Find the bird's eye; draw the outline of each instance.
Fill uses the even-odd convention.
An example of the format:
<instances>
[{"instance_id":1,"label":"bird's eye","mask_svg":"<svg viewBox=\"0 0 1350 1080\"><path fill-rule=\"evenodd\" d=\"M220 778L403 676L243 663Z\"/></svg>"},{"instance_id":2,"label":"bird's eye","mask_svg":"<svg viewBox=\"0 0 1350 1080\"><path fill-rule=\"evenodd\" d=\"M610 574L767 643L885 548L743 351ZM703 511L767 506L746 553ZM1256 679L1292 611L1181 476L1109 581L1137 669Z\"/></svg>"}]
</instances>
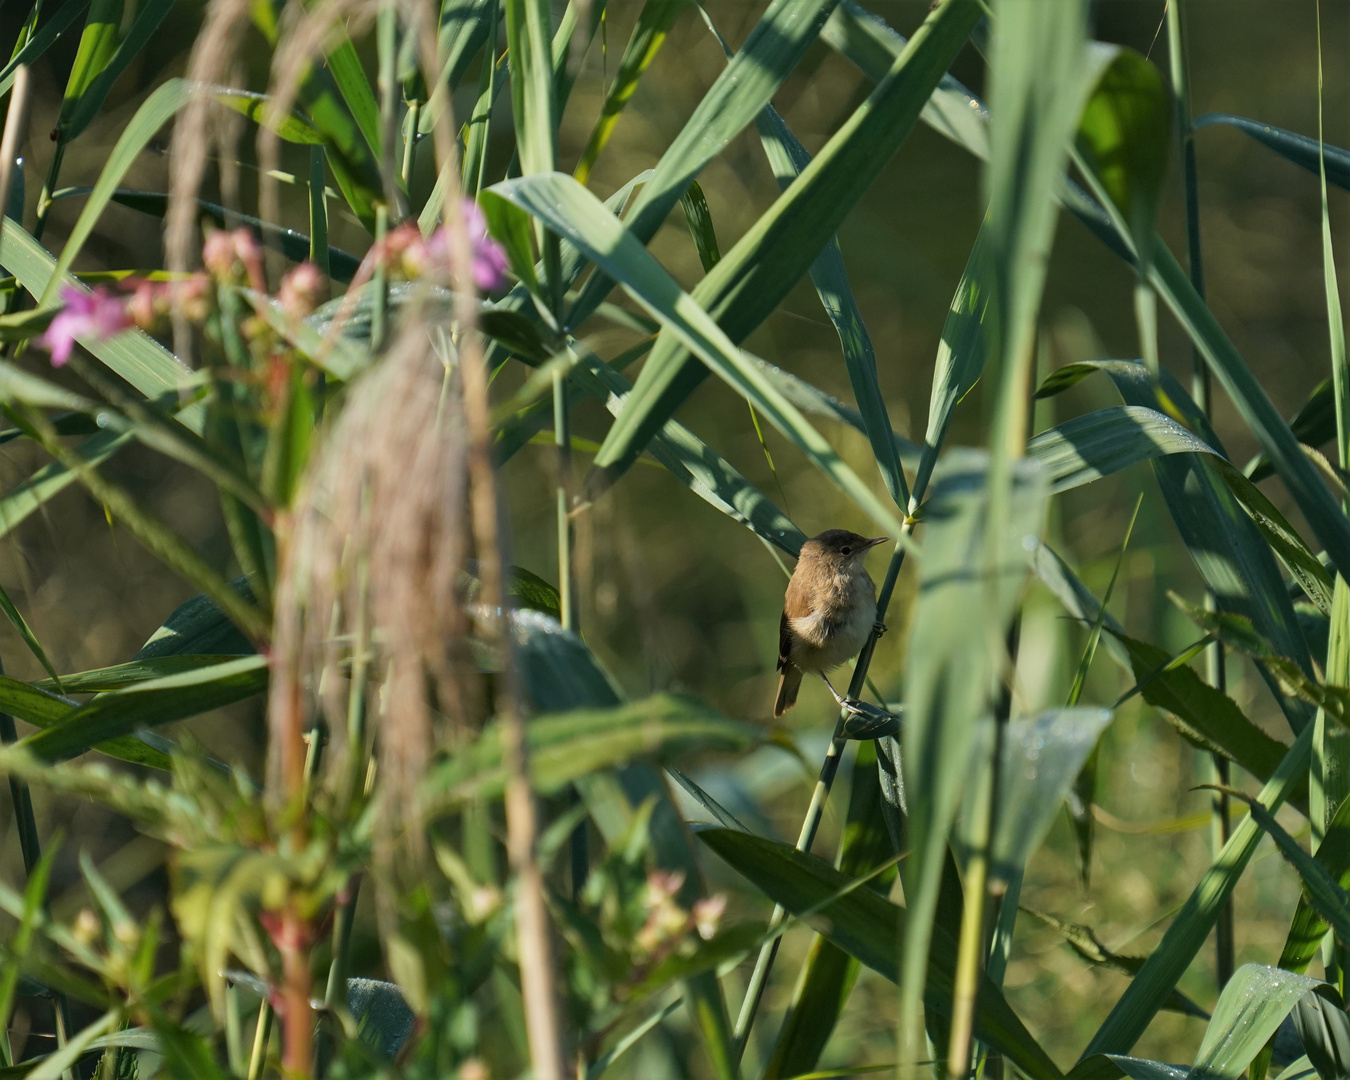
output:
<instances>
[{"instance_id":1,"label":"bird's eye","mask_svg":"<svg viewBox=\"0 0 1350 1080\"><path fill-rule=\"evenodd\" d=\"M841 553L847 556L852 554L852 548L848 546L844 546L841 550Z\"/></svg>"}]
</instances>

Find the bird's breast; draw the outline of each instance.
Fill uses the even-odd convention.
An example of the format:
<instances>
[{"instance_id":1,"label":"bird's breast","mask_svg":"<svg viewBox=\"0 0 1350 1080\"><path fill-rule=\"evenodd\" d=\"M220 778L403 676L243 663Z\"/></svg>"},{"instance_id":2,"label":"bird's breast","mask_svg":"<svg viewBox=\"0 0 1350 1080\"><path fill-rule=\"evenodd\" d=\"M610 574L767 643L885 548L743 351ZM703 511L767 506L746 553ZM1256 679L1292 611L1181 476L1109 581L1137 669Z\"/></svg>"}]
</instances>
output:
<instances>
[{"instance_id":1,"label":"bird's breast","mask_svg":"<svg viewBox=\"0 0 1350 1080\"><path fill-rule=\"evenodd\" d=\"M862 580L842 583L844 587L828 591L824 601L808 613L788 620L794 634L792 660L795 665L807 671L822 671L840 665L859 652L865 643L875 620L875 592L871 579L864 576Z\"/></svg>"}]
</instances>

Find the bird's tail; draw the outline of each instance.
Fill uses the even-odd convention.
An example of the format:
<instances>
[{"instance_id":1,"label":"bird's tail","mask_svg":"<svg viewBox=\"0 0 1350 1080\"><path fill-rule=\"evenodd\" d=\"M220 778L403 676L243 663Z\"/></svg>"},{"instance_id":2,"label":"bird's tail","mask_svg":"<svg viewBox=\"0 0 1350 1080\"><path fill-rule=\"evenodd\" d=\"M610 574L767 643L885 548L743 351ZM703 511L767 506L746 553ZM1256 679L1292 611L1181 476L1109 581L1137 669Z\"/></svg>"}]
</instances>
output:
<instances>
[{"instance_id":1,"label":"bird's tail","mask_svg":"<svg viewBox=\"0 0 1350 1080\"><path fill-rule=\"evenodd\" d=\"M796 703L803 675L802 670L789 662L783 669L779 682L772 715L775 719L779 718Z\"/></svg>"}]
</instances>

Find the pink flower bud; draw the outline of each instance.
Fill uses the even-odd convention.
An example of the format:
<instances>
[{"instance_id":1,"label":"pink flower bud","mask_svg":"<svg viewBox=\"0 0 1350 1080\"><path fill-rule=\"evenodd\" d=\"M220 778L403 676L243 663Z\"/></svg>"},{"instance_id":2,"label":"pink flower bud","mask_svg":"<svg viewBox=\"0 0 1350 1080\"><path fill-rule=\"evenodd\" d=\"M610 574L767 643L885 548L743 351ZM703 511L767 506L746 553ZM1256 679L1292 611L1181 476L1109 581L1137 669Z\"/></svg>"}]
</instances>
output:
<instances>
[{"instance_id":1,"label":"pink flower bud","mask_svg":"<svg viewBox=\"0 0 1350 1080\"><path fill-rule=\"evenodd\" d=\"M235 247L232 236L223 230L215 230L208 235L204 244L202 254L203 265L216 279L224 279L232 276L235 260Z\"/></svg>"},{"instance_id":2,"label":"pink flower bud","mask_svg":"<svg viewBox=\"0 0 1350 1080\"><path fill-rule=\"evenodd\" d=\"M314 263L304 262L296 266L283 277L278 293L278 298L283 310L289 318L297 320L302 319L313 311L323 299L325 284L324 276Z\"/></svg>"}]
</instances>

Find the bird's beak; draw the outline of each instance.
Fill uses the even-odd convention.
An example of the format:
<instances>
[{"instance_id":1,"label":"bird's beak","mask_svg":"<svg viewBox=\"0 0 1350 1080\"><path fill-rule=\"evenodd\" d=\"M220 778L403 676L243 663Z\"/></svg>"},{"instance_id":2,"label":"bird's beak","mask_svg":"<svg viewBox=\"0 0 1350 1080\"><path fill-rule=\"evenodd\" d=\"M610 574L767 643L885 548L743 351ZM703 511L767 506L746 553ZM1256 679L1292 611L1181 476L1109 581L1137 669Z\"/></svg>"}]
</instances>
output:
<instances>
[{"instance_id":1,"label":"bird's beak","mask_svg":"<svg viewBox=\"0 0 1350 1080\"><path fill-rule=\"evenodd\" d=\"M872 538L865 540L866 548L868 549L884 543L888 542L889 538L884 536L880 537Z\"/></svg>"}]
</instances>

